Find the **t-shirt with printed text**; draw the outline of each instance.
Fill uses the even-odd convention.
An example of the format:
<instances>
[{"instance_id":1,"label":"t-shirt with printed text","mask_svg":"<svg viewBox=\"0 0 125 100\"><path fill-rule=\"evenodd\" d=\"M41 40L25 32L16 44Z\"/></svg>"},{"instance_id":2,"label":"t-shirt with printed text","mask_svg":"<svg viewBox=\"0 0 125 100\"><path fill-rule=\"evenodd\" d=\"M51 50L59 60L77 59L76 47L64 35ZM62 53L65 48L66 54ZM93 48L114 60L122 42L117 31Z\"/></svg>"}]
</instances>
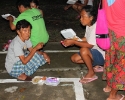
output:
<instances>
[{"instance_id":1,"label":"t-shirt with printed text","mask_svg":"<svg viewBox=\"0 0 125 100\"><path fill-rule=\"evenodd\" d=\"M33 47L37 45L38 43L43 42L44 44L47 43L47 42L49 38L49 36L45 26L45 23L43 17L38 9L32 8L33 9L29 9L21 13L16 19L13 23L15 26L16 24L19 20L20 20L24 19L31 23L32 27L30 39L32 43Z\"/></svg>"}]
</instances>

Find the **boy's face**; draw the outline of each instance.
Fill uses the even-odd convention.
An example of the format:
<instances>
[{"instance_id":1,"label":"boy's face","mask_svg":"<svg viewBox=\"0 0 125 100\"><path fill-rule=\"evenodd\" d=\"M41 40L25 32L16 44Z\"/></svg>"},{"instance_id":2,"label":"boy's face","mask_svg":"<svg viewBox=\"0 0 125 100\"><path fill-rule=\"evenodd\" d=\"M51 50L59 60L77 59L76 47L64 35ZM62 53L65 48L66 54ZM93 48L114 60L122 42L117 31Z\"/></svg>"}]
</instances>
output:
<instances>
[{"instance_id":1,"label":"boy's face","mask_svg":"<svg viewBox=\"0 0 125 100\"><path fill-rule=\"evenodd\" d=\"M28 40L30 37L31 30L30 26L27 28L22 28L19 30L17 30L17 32L19 36L22 41Z\"/></svg>"},{"instance_id":2,"label":"boy's face","mask_svg":"<svg viewBox=\"0 0 125 100\"><path fill-rule=\"evenodd\" d=\"M92 17L88 16L88 15L86 11L84 10L82 10L80 15L81 15L80 21L83 26L91 26L91 24L93 17L91 16Z\"/></svg>"},{"instance_id":3,"label":"boy's face","mask_svg":"<svg viewBox=\"0 0 125 100\"><path fill-rule=\"evenodd\" d=\"M23 5L19 5L21 6L18 6L18 9L20 13L24 12L25 11L25 7Z\"/></svg>"}]
</instances>

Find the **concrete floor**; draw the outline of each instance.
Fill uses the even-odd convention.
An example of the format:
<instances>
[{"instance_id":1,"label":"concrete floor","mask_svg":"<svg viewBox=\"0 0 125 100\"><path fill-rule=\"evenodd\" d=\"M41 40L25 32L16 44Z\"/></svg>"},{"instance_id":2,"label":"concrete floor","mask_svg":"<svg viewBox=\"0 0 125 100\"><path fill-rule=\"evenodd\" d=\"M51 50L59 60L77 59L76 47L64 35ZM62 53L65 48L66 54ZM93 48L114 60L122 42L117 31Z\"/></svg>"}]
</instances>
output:
<instances>
[{"instance_id":1,"label":"concrete floor","mask_svg":"<svg viewBox=\"0 0 125 100\"><path fill-rule=\"evenodd\" d=\"M50 65L46 64L45 65L40 67L32 76L32 77L37 76L57 77L61 80L60 84L56 86L50 86L43 84L45 85L32 84L32 82L22 82L14 83L16 82L10 83L0 83L0 100L106 100L107 96L108 98L109 93L104 93L102 90L103 88L106 84L106 82L101 80L102 74L103 73L96 73L99 78L96 80L92 82L87 84L83 84L79 83L79 80L81 76L81 72L83 72L83 77L87 71L87 69L85 65L81 64L75 64L70 61L70 56L75 52L72 52L72 50L76 50L77 52L78 48L77 47L65 48L58 43L48 43L44 50L47 52L51 59L51 63ZM0 61L1 65L0 70L0 79L15 79L8 75L8 74L6 71L4 66L6 53L4 54L0 54ZM7 92L4 91L9 88L13 88L13 87L17 88L13 93ZM122 91L120 92L124 94Z\"/></svg>"},{"instance_id":2,"label":"concrete floor","mask_svg":"<svg viewBox=\"0 0 125 100\"><path fill-rule=\"evenodd\" d=\"M84 65L81 65L75 64L70 61L70 56L75 52L71 52L71 50L78 50L78 48L65 48L58 43L49 43L45 48L46 53L48 50L48 55L49 55L51 59L51 63L50 65L46 64L38 69L37 72L32 75L32 77L37 76L57 77L61 78L60 79L60 80L64 78L67 80L71 79L72 77L72 80L68 82L67 81L59 82L61 83L57 86L38 85L35 85L30 82L12 83L1 83L0 86L0 100L41 100L85 100L86 97L89 100L104 100L106 99L101 99L102 97L105 98L107 95L104 93L103 93L102 89L104 85L104 82L101 81L101 78L91 83L82 86L78 81L81 75L80 73L81 71L85 74L87 70L86 69ZM5 59L6 54L1 54L0 57L1 66L0 71L0 79L14 79L10 76L9 76L4 67ZM13 86L18 87L13 93L5 92L5 89L12 87L15 87ZM80 85L81 87L82 88L78 89L82 91L80 92L83 98L79 98L81 97L79 95L78 98L76 98L79 91L75 91L74 87L79 87ZM77 82L77 84L75 84L73 83ZM101 76L101 72L99 75ZM58 51L63 51L61 52ZM98 91L100 90L101 92ZM97 97L98 94L98 99ZM84 97L85 95L85 99Z\"/></svg>"}]
</instances>

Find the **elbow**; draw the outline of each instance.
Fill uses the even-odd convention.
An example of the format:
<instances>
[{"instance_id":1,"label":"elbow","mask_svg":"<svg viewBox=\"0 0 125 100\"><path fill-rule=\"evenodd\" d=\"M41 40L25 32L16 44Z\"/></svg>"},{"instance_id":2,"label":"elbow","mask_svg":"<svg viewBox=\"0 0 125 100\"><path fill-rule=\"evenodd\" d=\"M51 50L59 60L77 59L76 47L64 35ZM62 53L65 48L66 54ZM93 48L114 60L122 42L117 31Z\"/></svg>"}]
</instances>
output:
<instances>
[{"instance_id":1,"label":"elbow","mask_svg":"<svg viewBox=\"0 0 125 100\"><path fill-rule=\"evenodd\" d=\"M24 61L23 60L22 64L25 65L28 63Z\"/></svg>"},{"instance_id":2,"label":"elbow","mask_svg":"<svg viewBox=\"0 0 125 100\"><path fill-rule=\"evenodd\" d=\"M11 30L15 30L15 27L11 26L11 28L10 26Z\"/></svg>"}]
</instances>

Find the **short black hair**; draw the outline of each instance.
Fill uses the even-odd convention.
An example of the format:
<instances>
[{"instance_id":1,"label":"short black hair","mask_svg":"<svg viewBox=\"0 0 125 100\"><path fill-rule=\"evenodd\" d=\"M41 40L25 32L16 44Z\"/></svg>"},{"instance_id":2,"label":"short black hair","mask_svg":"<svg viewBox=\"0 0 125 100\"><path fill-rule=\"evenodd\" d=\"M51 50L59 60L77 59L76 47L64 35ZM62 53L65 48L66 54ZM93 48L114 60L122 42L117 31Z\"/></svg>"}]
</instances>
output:
<instances>
[{"instance_id":1,"label":"short black hair","mask_svg":"<svg viewBox=\"0 0 125 100\"><path fill-rule=\"evenodd\" d=\"M37 0L30 0L30 4L32 2L36 4L36 6L39 6L39 1Z\"/></svg>"},{"instance_id":2,"label":"short black hair","mask_svg":"<svg viewBox=\"0 0 125 100\"><path fill-rule=\"evenodd\" d=\"M30 6L30 0L17 0L16 5L17 7L22 5L26 8L29 8Z\"/></svg>"},{"instance_id":3,"label":"short black hair","mask_svg":"<svg viewBox=\"0 0 125 100\"><path fill-rule=\"evenodd\" d=\"M83 7L81 11L84 10L88 15L90 18L92 15L93 19L91 25L92 25L96 22L97 18L97 12L94 10L92 5L87 5Z\"/></svg>"},{"instance_id":4,"label":"short black hair","mask_svg":"<svg viewBox=\"0 0 125 100\"><path fill-rule=\"evenodd\" d=\"M32 25L27 21L24 19L19 21L18 21L16 25L16 30L20 30L22 28L28 28L30 25L31 30L32 29Z\"/></svg>"}]
</instances>

